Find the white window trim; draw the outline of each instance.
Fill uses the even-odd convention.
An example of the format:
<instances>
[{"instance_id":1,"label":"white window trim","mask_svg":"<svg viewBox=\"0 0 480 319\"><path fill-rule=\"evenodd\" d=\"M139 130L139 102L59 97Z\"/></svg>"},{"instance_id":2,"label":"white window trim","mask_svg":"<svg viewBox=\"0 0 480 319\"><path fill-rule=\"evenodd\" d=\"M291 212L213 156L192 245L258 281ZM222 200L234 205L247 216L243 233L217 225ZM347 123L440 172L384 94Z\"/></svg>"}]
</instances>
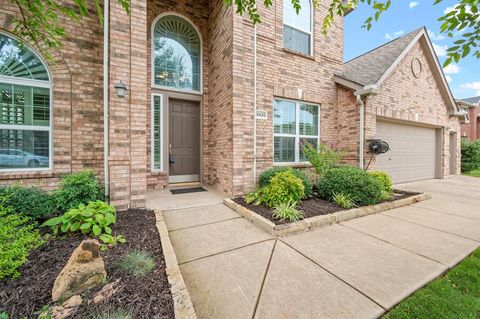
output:
<instances>
[{"instance_id":1,"label":"white window trim","mask_svg":"<svg viewBox=\"0 0 480 319\"><path fill-rule=\"evenodd\" d=\"M40 88L49 88L49 127L43 126L17 125L9 124L0 124L0 129L18 130L37 131L49 131L49 167L33 168L0 168L0 173L5 172L22 172L51 171L53 168L53 147L54 149L53 140L53 89L53 78L46 62L40 54L33 48L17 37L9 33L4 32L0 29L0 33L17 41L25 44L30 51L43 63L49 78L48 81L39 80L5 76L0 76L0 83L14 85L22 85Z\"/></svg>"},{"instance_id":2,"label":"white window trim","mask_svg":"<svg viewBox=\"0 0 480 319\"><path fill-rule=\"evenodd\" d=\"M287 26L296 30L310 35L310 49L309 56L313 56L314 49L313 47L314 43L313 38L314 14L314 10L313 5L311 0L309 0L310 6L310 28L309 32L308 32L290 24L285 22L285 17L283 16L282 21L284 26L287 25ZM285 48L285 39L283 39L283 45L285 49L289 50L293 50L294 49ZM284 10L282 7L282 15L284 15ZM303 54L302 52L294 50L296 52ZM284 36L285 32L284 31L282 36ZM285 1L290 1L288 0L282 0Z\"/></svg>"},{"instance_id":3,"label":"white window trim","mask_svg":"<svg viewBox=\"0 0 480 319\"><path fill-rule=\"evenodd\" d=\"M203 40L201 34L199 30L193 22L187 17L183 15L179 14L175 12L167 12L160 15L152 22L151 31L151 66L151 87L154 89L159 89L167 91L183 93L187 94L202 95L203 93ZM200 90L184 90L161 85L155 84L155 80L154 59L155 58L154 51L154 45L155 27L159 19L170 15L179 17L186 20L193 27L197 33L200 41L200 57L199 86Z\"/></svg>"},{"instance_id":4,"label":"white window trim","mask_svg":"<svg viewBox=\"0 0 480 319\"><path fill-rule=\"evenodd\" d=\"M152 93L151 102L151 172L163 172L164 170L164 127L163 118L164 120L163 111L164 111L163 104L163 94ZM160 168L154 168L155 158L155 144L154 133L155 129L154 126L155 120L154 116L155 112L155 97L160 97L160 108L159 112L160 118L160 159Z\"/></svg>"},{"instance_id":5,"label":"white window trim","mask_svg":"<svg viewBox=\"0 0 480 319\"><path fill-rule=\"evenodd\" d=\"M285 166L299 164L308 164L308 161L300 161L300 151L299 142L301 138L317 139L317 144L320 145L320 129L321 131L320 122L320 105L315 103L310 103L305 101L301 101L281 98L274 98L273 105L273 115L275 111L275 100L284 101L295 103L295 122L296 126L295 130L295 134L283 133L275 133L275 129L273 129L273 142L275 137L295 137L295 143L294 145L295 149L295 162L275 162L275 142L272 146L273 156L273 164L276 166ZM317 135L300 135L300 128L299 124L300 114L300 104L312 105L318 107L318 113L317 124L318 130ZM273 126L274 126L274 121L272 122ZM274 118L274 115L271 117Z\"/></svg>"}]
</instances>

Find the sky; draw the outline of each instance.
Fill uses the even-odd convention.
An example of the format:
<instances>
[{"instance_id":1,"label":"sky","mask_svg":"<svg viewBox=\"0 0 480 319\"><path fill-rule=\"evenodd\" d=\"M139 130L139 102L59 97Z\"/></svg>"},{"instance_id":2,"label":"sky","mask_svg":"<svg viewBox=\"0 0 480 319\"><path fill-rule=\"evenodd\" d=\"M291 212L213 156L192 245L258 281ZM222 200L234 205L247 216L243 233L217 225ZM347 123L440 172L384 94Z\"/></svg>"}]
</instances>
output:
<instances>
[{"instance_id":1,"label":"sky","mask_svg":"<svg viewBox=\"0 0 480 319\"><path fill-rule=\"evenodd\" d=\"M445 50L455 41L461 38L460 36L451 38L439 33L441 23L436 20L443 15L445 11L452 7L459 2L452 0L445 0L435 6L432 0L393 0L390 8L382 14L379 21L375 23L369 31L361 27L364 21L374 12L372 8L364 4L360 4L358 8L347 16L344 23L345 37L344 60L347 61L357 56L409 32L424 26L428 29L429 35L441 64L445 61ZM458 64L453 63L443 70L455 98L466 98L474 96L480 96L480 60L472 55L460 60Z\"/></svg>"}]
</instances>

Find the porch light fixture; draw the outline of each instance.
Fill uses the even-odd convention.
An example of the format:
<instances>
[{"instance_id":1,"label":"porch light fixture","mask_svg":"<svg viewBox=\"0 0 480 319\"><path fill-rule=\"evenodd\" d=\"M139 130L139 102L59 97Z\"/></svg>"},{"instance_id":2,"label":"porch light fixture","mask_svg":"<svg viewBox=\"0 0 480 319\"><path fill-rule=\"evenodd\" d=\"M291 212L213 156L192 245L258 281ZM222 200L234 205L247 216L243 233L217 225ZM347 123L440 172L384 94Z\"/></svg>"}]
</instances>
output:
<instances>
[{"instance_id":1,"label":"porch light fixture","mask_svg":"<svg viewBox=\"0 0 480 319\"><path fill-rule=\"evenodd\" d=\"M117 97L122 98L124 98L126 95L127 88L125 83L124 82L120 80L119 83L115 84L114 86L117 92Z\"/></svg>"}]
</instances>

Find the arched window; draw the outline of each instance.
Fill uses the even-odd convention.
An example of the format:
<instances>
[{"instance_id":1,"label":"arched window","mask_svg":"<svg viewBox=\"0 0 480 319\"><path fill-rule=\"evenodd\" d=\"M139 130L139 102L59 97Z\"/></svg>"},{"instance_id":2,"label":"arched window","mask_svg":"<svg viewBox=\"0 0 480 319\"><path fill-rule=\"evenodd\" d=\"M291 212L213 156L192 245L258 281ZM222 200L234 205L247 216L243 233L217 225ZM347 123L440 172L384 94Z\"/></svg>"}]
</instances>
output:
<instances>
[{"instance_id":1,"label":"arched window","mask_svg":"<svg viewBox=\"0 0 480 319\"><path fill-rule=\"evenodd\" d=\"M51 167L51 79L46 66L33 50L9 35L0 32L0 171L34 169L47 169Z\"/></svg>"},{"instance_id":2,"label":"arched window","mask_svg":"<svg viewBox=\"0 0 480 319\"><path fill-rule=\"evenodd\" d=\"M301 8L298 15L290 0L283 0L283 4L284 46L285 48L308 55L312 55L312 8L310 0L300 0L300 4Z\"/></svg>"},{"instance_id":3,"label":"arched window","mask_svg":"<svg viewBox=\"0 0 480 319\"><path fill-rule=\"evenodd\" d=\"M200 91L201 81L201 42L197 31L188 21L181 17L174 15L167 15L159 18L154 26L153 39L153 85L171 88L186 91Z\"/></svg>"}]
</instances>

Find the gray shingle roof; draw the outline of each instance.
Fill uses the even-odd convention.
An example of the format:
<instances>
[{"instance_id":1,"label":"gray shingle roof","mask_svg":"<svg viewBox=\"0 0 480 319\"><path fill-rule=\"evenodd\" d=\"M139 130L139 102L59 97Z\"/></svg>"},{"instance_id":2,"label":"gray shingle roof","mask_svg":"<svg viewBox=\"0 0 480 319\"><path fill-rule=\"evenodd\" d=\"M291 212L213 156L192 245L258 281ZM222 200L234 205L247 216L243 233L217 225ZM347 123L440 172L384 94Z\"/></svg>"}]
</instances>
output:
<instances>
[{"instance_id":1,"label":"gray shingle roof","mask_svg":"<svg viewBox=\"0 0 480 319\"><path fill-rule=\"evenodd\" d=\"M337 75L337 76L354 82L363 85L375 84L412 41L415 37L423 28L420 28L401 37L391 41L383 45L357 57L345 63L343 73Z\"/></svg>"},{"instance_id":2,"label":"gray shingle roof","mask_svg":"<svg viewBox=\"0 0 480 319\"><path fill-rule=\"evenodd\" d=\"M480 96L475 96L477 97L473 97L464 99L460 99L461 101L471 104L478 105L479 102L480 104Z\"/></svg>"}]
</instances>

